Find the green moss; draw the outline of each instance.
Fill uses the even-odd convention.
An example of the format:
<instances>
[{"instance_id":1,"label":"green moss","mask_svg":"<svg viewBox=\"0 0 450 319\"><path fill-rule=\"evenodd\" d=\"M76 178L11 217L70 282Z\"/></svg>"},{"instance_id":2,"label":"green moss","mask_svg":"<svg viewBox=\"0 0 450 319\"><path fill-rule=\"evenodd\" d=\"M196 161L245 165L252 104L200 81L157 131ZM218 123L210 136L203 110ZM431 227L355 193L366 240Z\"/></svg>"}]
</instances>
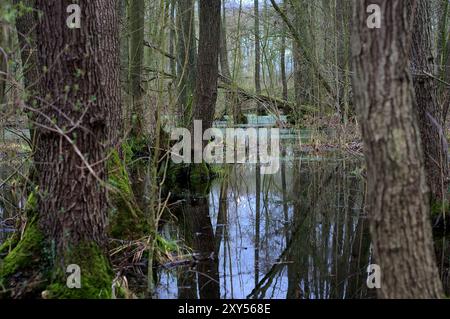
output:
<instances>
[{"instance_id":1,"label":"green moss","mask_svg":"<svg viewBox=\"0 0 450 319\"><path fill-rule=\"evenodd\" d=\"M228 169L226 165L220 164L210 165L210 176L213 178L221 178L225 177L228 173Z\"/></svg>"},{"instance_id":2,"label":"green moss","mask_svg":"<svg viewBox=\"0 0 450 319\"><path fill-rule=\"evenodd\" d=\"M36 190L29 195L25 206L25 210L28 220L26 227L21 238L17 231L0 246L0 257L5 257L0 260L0 285L3 287L17 286L16 280L15 276L19 273L24 282L31 280L38 271L44 264L41 254L43 242L43 235L39 228L37 221L37 199ZM33 286L33 283L27 283L28 286ZM13 293L9 290L8 294Z\"/></svg>"},{"instance_id":3,"label":"green moss","mask_svg":"<svg viewBox=\"0 0 450 319\"><path fill-rule=\"evenodd\" d=\"M209 192L212 179L217 176L206 163L194 164L179 164L169 163L169 166L167 170L165 183L164 186L166 190L176 197L197 196L206 196Z\"/></svg>"},{"instance_id":4,"label":"green moss","mask_svg":"<svg viewBox=\"0 0 450 319\"><path fill-rule=\"evenodd\" d=\"M146 228L144 215L136 201L132 188L129 175L126 166L125 162L121 160L117 151L115 151L111 156L108 165L108 175L109 183L113 190L110 193L110 197L114 208L111 213L110 234L116 238L133 238L141 236L144 232ZM128 146L124 151L124 154L128 154L130 150Z\"/></svg>"},{"instance_id":5,"label":"green moss","mask_svg":"<svg viewBox=\"0 0 450 319\"><path fill-rule=\"evenodd\" d=\"M448 215L450 207L449 202L447 201L444 202L440 201L432 201L431 206L431 216L434 218L440 216L444 215L442 214Z\"/></svg>"},{"instance_id":6,"label":"green moss","mask_svg":"<svg viewBox=\"0 0 450 319\"><path fill-rule=\"evenodd\" d=\"M148 156L149 154L149 147L150 142L147 136L143 135L145 136L136 137L132 137L127 140L122 147L127 149L130 153L129 155L131 155L130 159L134 159L138 158L142 156Z\"/></svg>"},{"instance_id":7,"label":"green moss","mask_svg":"<svg viewBox=\"0 0 450 319\"><path fill-rule=\"evenodd\" d=\"M81 277L82 289L69 289L66 285L67 275L64 268L55 268L51 257L53 257L52 251L46 243L44 235L40 229L38 222L37 205L37 197L34 193L29 196L26 207L28 218L28 223L20 241L18 235L14 235L1 246L1 252L9 252L0 263L0 287L4 288L0 293L0 297L12 297L16 298L31 297L38 297L48 284L47 290L41 295L46 298L110 298L113 273L106 253L101 251L95 244L87 244L79 245L66 252L63 259L65 264L76 264L80 266L82 272Z\"/></svg>"},{"instance_id":8,"label":"green moss","mask_svg":"<svg viewBox=\"0 0 450 319\"><path fill-rule=\"evenodd\" d=\"M169 162L166 174L166 185L174 185L178 183L183 183L187 186L188 169L189 169L187 164L176 164L172 162ZM161 179L164 172L160 171L160 177Z\"/></svg>"},{"instance_id":9,"label":"green moss","mask_svg":"<svg viewBox=\"0 0 450 319\"><path fill-rule=\"evenodd\" d=\"M0 245L0 256L9 254L16 247L20 240L20 236L19 236L18 232L14 232L9 238L5 240L3 244ZM32 192L29 196L25 204L25 211L27 215L30 219L32 221L31 224L33 224L33 220L35 216L35 212L37 211L37 199L36 192ZM32 234L24 233L28 236Z\"/></svg>"},{"instance_id":10,"label":"green moss","mask_svg":"<svg viewBox=\"0 0 450 319\"><path fill-rule=\"evenodd\" d=\"M128 173L125 166L122 162L117 151L114 151L111 155L108 163L108 167L109 177L108 175L110 185L112 185L119 192L125 196L132 196L132 190L130 182Z\"/></svg>"},{"instance_id":11,"label":"green moss","mask_svg":"<svg viewBox=\"0 0 450 319\"><path fill-rule=\"evenodd\" d=\"M45 298L54 299L110 299L112 291L113 273L108 259L99 247L94 244L83 244L78 246L71 251L66 253L65 260L67 264L76 264L80 266L81 272L81 288L68 288L66 284L67 276L64 269L59 268L53 271L53 277L52 284L48 286L44 294Z\"/></svg>"},{"instance_id":12,"label":"green moss","mask_svg":"<svg viewBox=\"0 0 450 319\"><path fill-rule=\"evenodd\" d=\"M19 240L17 233L14 233L14 234L4 241L0 246L0 258L5 255L9 254L16 246Z\"/></svg>"},{"instance_id":13,"label":"green moss","mask_svg":"<svg viewBox=\"0 0 450 319\"><path fill-rule=\"evenodd\" d=\"M37 212L37 208L38 204L37 199L37 188L32 192L31 192L27 199L27 201L25 205L25 211L28 213L26 214L32 215Z\"/></svg>"},{"instance_id":14,"label":"green moss","mask_svg":"<svg viewBox=\"0 0 450 319\"><path fill-rule=\"evenodd\" d=\"M16 247L5 257L0 266L0 280L4 281L10 276L15 274L20 269L30 269L40 262L41 256L40 257L43 239L44 238L35 220L32 220L27 227L21 240L18 242Z\"/></svg>"},{"instance_id":15,"label":"green moss","mask_svg":"<svg viewBox=\"0 0 450 319\"><path fill-rule=\"evenodd\" d=\"M210 172L208 167L205 163L202 163L198 164L192 164L190 167L190 176L189 174L191 186L192 185L198 185L209 181L210 179Z\"/></svg>"}]
</instances>

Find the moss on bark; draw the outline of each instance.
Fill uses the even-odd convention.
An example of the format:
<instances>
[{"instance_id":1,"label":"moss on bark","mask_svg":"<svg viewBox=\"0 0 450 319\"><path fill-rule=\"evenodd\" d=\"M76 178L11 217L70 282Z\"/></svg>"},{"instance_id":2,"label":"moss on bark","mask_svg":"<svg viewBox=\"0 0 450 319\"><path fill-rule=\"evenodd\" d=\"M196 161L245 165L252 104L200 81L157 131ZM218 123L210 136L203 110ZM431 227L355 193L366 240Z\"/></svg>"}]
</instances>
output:
<instances>
[{"instance_id":1,"label":"moss on bark","mask_svg":"<svg viewBox=\"0 0 450 319\"><path fill-rule=\"evenodd\" d=\"M52 282L43 293L43 297L51 299L110 299L112 291L113 273L108 259L105 254L96 244L89 243L87 244L82 244L76 247L71 251L66 253L64 259L68 265L73 264L80 266L81 271L80 275L81 281L81 288L70 288L66 285L67 275L64 268L59 267L52 272Z\"/></svg>"},{"instance_id":2,"label":"moss on bark","mask_svg":"<svg viewBox=\"0 0 450 319\"><path fill-rule=\"evenodd\" d=\"M37 218L33 218L29 222L25 229L22 238L19 240L12 237L10 242L5 244L1 249L6 249L6 245L9 245L8 249L10 249L9 253L0 262L0 284L3 289L0 293L0 297L20 298L28 296L38 296L40 291L42 291L46 271L47 260L43 252L44 237L38 226Z\"/></svg>"},{"instance_id":3,"label":"moss on bark","mask_svg":"<svg viewBox=\"0 0 450 319\"><path fill-rule=\"evenodd\" d=\"M3 260L0 267L0 278L5 278L16 273L18 269L28 268L33 266L40 261L40 254L42 247L43 236L38 227L34 219L27 227L22 238L17 245Z\"/></svg>"},{"instance_id":4,"label":"moss on bark","mask_svg":"<svg viewBox=\"0 0 450 319\"><path fill-rule=\"evenodd\" d=\"M73 247L70 251L66 251L63 259L65 265L55 265L51 245L47 244L45 237L39 226L38 215L36 211L37 203L35 194L31 194L26 205L28 223L21 239L13 236L1 246L0 252L10 251L0 262L0 298L25 298L30 297L37 298L41 297L62 299L79 298L86 299L111 298L111 287L113 279L113 273L106 252L104 252L94 243L81 244ZM81 269L81 288L69 289L66 284L67 276L65 267L71 264L78 264Z\"/></svg>"},{"instance_id":5,"label":"moss on bark","mask_svg":"<svg viewBox=\"0 0 450 319\"><path fill-rule=\"evenodd\" d=\"M190 196L192 195L197 196L203 196L209 193L211 182L215 175L210 166L206 163L194 164L178 164L170 163L166 175L165 188L177 197Z\"/></svg>"},{"instance_id":6,"label":"moss on bark","mask_svg":"<svg viewBox=\"0 0 450 319\"><path fill-rule=\"evenodd\" d=\"M111 213L110 233L113 238L123 238L130 239L142 236L148 228L147 229L146 219L144 215L136 201L130 180L129 174L126 168L126 164L120 159L118 152L114 152L112 155L108 164L109 182L113 189L110 193L110 197L114 208Z\"/></svg>"}]
</instances>

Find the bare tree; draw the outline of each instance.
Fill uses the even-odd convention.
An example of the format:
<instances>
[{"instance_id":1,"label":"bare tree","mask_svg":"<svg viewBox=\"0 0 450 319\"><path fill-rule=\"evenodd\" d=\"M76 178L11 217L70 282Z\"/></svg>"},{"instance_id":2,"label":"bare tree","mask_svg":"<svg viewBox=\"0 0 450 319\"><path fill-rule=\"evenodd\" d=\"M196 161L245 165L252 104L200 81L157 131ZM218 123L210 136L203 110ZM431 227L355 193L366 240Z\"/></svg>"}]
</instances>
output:
<instances>
[{"instance_id":1,"label":"bare tree","mask_svg":"<svg viewBox=\"0 0 450 319\"><path fill-rule=\"evenodd\" d=\"M144 42L144 22L145 4L144 0L130 0L130 77L130 88L132 108L132 132L134 137L139 137L143 135L144 124L143 120L144 116L143 97L144 94L142 85L143 75Z\"/></svg>"},{"instance_id":2,"label":"bare tree","mask_svg":"<svg viewBox=\"0 0 450 319\"><path fill-rule=\"evenodd\" d=\"M178 98L178 109L183 121L188 121L192 114L192 107L194 91L196 86L196 71L197 55L195 27L195 1L191 0L177 0L177 15L178 37L178 68L177 72Z\"/></svg>"},{"instance_id":3,"label":"bare tree","mask_svg":"<svg viewBox=\"0 0 450 319\"><path fill-rule=\"evenodd\" d=\"M194 119L202 120L204 129L212 127L215 113L215 107L217 99L218 66L219 60L220 38L220 26L221 0L200 0L200 19L199 26L200 30L197 67L197 80L194 101Z\"/></svg>"}]
</instances>

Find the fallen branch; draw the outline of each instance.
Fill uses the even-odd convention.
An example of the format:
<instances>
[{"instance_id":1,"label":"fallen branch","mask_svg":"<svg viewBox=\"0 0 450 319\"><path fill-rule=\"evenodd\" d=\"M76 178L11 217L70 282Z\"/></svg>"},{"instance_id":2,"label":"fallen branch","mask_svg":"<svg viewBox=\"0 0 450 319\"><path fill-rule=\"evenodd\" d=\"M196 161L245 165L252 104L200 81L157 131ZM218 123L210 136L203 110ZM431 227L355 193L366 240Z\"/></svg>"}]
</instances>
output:
<instances>
[{"instance_id":1,"label":"fallen branch","mask_svg":"<svg viewBox=\"0 0 450 319\"><path fill-rule=\"evenodd\" d=\"M274 107L281 110L286 114L290 114L296 109L303 113L307 113L312 111L309 107L303 106L298 107L295 103L278 98L269 96L262 94L256 94L249 92L233 83L228 79L221 75L220 76L221 82L218 87L231 93L237 94L245 99L250 100L254 100L262 103L269 104Z\"/></svg>"}]
</instances>

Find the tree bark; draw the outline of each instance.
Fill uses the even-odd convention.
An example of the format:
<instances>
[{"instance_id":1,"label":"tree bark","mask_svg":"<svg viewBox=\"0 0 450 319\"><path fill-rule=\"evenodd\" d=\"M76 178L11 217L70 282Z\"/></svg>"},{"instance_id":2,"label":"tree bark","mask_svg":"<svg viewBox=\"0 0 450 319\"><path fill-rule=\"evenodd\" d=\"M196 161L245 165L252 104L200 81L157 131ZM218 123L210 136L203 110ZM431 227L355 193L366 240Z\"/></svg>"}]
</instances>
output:
<instances>
[{"instance_id":1,"label":"tree bark","mask_svg":"<svg viewBox=\"0 0 450 319\"><path fill-rule=\"evenodd\" d=\"M229 65L228 54L226 27L226 20L225 1L223 1L223 6L222 15L223 15L221 24L220 33L221 42L220 45L220 60L221 72L224 77L228 79L231 79L231 74Z\"/></svg>"},{"instance_id":2,"label":"tree bark","mask_svg":"<svg viewBox=\"0 0 450 319\"><path fill-rule=\"evenodd\" d=\"M176 10L176 0L171 0L170 3L170 22L171 24L169 36L169 54L173 57L175 56L175 52L176 30L176 20L175 16ZM170 59L170 73L174 75L176 75L177 74L176 69L176 60L174 59Z\"/></svg>"},{"instance_id":3,"label":"tree bark","mask_svg":"<svg viewBox=\"0 0 450 319\"><path fill-rule=\"evenodd\" d=\"M294 83L295 97L297 109L300 109L302 105L306 102L307 98L305 91L311 86L310 82L306 82L305 76L307 69L306 62L299 47L298 41L293 41L292 46L294 65ZM300 11L296 6L290 6L293 11L295 16L293 29L294 28L299 30L304 23L304 19L302 19ZM305 36L304 42L308 42Z\"/></svg>"},{"instance_id":4,"label":"tree bark","mask_svg":"<svg viewBox=\"0 0 450 319\"><path fill-rule=\"evenodd\" d=\"M281 53L280 51L281 57L280 63L281 65L281 71L282 91L282 98L287 101L288 99L288 88L286 70L286 27L283 25L281 44ZM283 5L285 9L287 5L285 0L284 0Z\"/></svg>"},{"instance_id":5,"label":"tree bark","mask_svg":"<svg viewBox=\"0 0 450 319\"><path fill-rule=\"evenodd\" d=\"M435 79L429 76L429 74L436 74L435 59L433 49L433 45L431 25L431 5L430 1L424 0L417 0L417 6L414 23L411 53L412 71L414 75L414 84L416 99L416 109L419 121L419 125L425 159L425 168L427 181L431 194L431 198L433 202L441 202L444 198L447 191L448 161L448 150L445 133L443 129L444 123L443 115L438 104L437 97L437 83Z\"/></svg>"},{"instance_id":6,"label":"tree bark","mask_svg":"<svg viewBox=\"0 0 450 319\"><path fill-rule=\"evenodd\" d=\"M105 270L109 264L106 252L107 240L106 228L107 224L107 212L106 189L103 183L106 179L105 168L106 149L117 127L111 127L112 119L118 117L112 113L120 111L120 97L119 76L120 72L117 7L116 1L106 0L89 1L85 0L78 1L81 8L81 29L69 29L66 24L66 8L73 3L69 0L52 1L44 0L36 0L36 8L42 12L42 17L36 28L36 39L39 44L37 54L40 70L44 70L39 79L36 155L34 159L37 167L39 191L38 208L39 223L47 243L52 248L53 264L64 275L66 265L73 263L83 267L82 282L88 279L89 273L98 278L85 286L98 289L106 289L108 282L103 282ZM100 265L94 262L99 255L105 261L106 265Z\"/></svg>"},{"instance_id":7,"label":"tree bark","mask_svg":"<svg viewBox=\"0 0 450 319\"><path fill-rule=\"evenodd\" d=\"M36 45L36 36L35 31L37 23L37 18L35 9L35 0L14 0L14 4L18 4L20 3L31 10L21 14L16 17L16 25L18 40L20 47L20 54L22 62L22 69L24 80L24 88L30 98L25 101L26 105L30 104L31 99L37 90L37 81L39 77L39 71L37 66ZM33 128L34 115L32 112L28 112L28 117L30 121L30 137L33 142L34 139L34 126Z\"/></svg>"},{"instance_id":8,"label":"tree bark","mask_svg":"<svg viewBox=\"0 0 450 319\"><path fill-rule=\"evenodd\" d=\"M254 0L254 25L255 47L255 90L257 95L261 94L261 74L260 76L261 70L261 64L260 35L260 31L259 4L259 0ZM260 111L258 106L258 112Z\"/></svg>"},{"instance_id":9,"label":"tree bark","mask_svg":"<svg viewBox=\"0 0 450 319\"><path fill-rule=\"evenodd\" d=\"M182 122L187 122L192 115L192 107L193 97L196 85L196 80L197 76L196 72L197 54L195 34L195 2L192 0L177 0L177 14L178 36L178 59L177 63L178 89L178 107Z\"/></svg>"},{"instance_id":10,"label":"tree bark","mask_svg":"<svg viewBox=\"0 0 450 319\"><path fill-rule=\"evenodd\" d=\"M354 2L353 21L353 56L355 101L362 129L367 167L368 189L368 211L375 258L381 269L381 288L377 291L380 298L439 298L443 296L442 285L439 278L433 251L432 236L427 199L427 191L419 129L414 111L414 90L409 67L409 52L411 45L411 18L406 0L365 0ZM382 12L382 27L378 29L368 29L366 22L367 16L366 9L371 4L380 5Z\"/></svg>"},{"instance_id":11,"label":"tree bark","mask_svg":"<svg viewBox=\"0 0 450 319\"><path fill-rule=\"evenodd\" d=\"M5 98L7 78L8 72L8 62L9 58L6 52L1 52L0 57L0 110L1 112L5 111L3 106ZM4 25L0 20L0 47L4 48L8 48L8 43L9 33L6 24ZM0 6L0 9L4 9L1 6ZM2 129L1 127L0 125L0 129Z\"/></svg>"},{"instance_id":12,"label":"tree bark","mask_svg":"<svg viewBox=\"0 0 450 319\"><path fill-rule=\"evenodd\" d=\"M143 74L144 42L144 22L145 4L144 0L130 0L130 79L130 88L132 108L132 137L142 137L144 124L143 121L144 116L143 97L143 89L142 84Z\"/></svg>"},{"instance_id":13,"label":"tree bark","mask_svg":"<svg viewBox=\"0 0 450 319\"><path fill-rule=\"evenodd\" d=\"M194 101L195 108L194 113L194 120L202 120L204 130L212 127L215 113L215 108L217 97L218 70L220 41L220 24L221 0L200 0L200 27L199 44L197 68L197 80Z\"/></svg>"},{"instance_id":14,"label":"tree bark","mask_svg":"<svg viewBox=\"0 0 450 319\"><path fill-rule=\"evenodd\" d=\"M129 16L128 12L129 7L128 0L119 0L119 10L120 32L120 54L121 70L120 75L121 87L124 93L122 97L122 103L121 114L126 120L124 131L128 131L130 128L132 113L130 109L130 90L129 78L130 60L130 55L129 22Z\"/></svg>"},{"instance_id":15,"label":"tree bark","mask_svg":"<svg viewBox=\"0 0 450 319\"><path fill-rule=\"evenodd\" d=\"M37 24L36 10L31 10L16 17L16 27L18 35L19 44L21 49L21 56L24 79L25 89L28 90L36 89L36 82L39 76L39 71L37 67L36 46L36 36L35 31ZM35 9L35 0L14 0L15 5L16 4L20 3L26 7Z\"/></svg>"}]
</instances>

